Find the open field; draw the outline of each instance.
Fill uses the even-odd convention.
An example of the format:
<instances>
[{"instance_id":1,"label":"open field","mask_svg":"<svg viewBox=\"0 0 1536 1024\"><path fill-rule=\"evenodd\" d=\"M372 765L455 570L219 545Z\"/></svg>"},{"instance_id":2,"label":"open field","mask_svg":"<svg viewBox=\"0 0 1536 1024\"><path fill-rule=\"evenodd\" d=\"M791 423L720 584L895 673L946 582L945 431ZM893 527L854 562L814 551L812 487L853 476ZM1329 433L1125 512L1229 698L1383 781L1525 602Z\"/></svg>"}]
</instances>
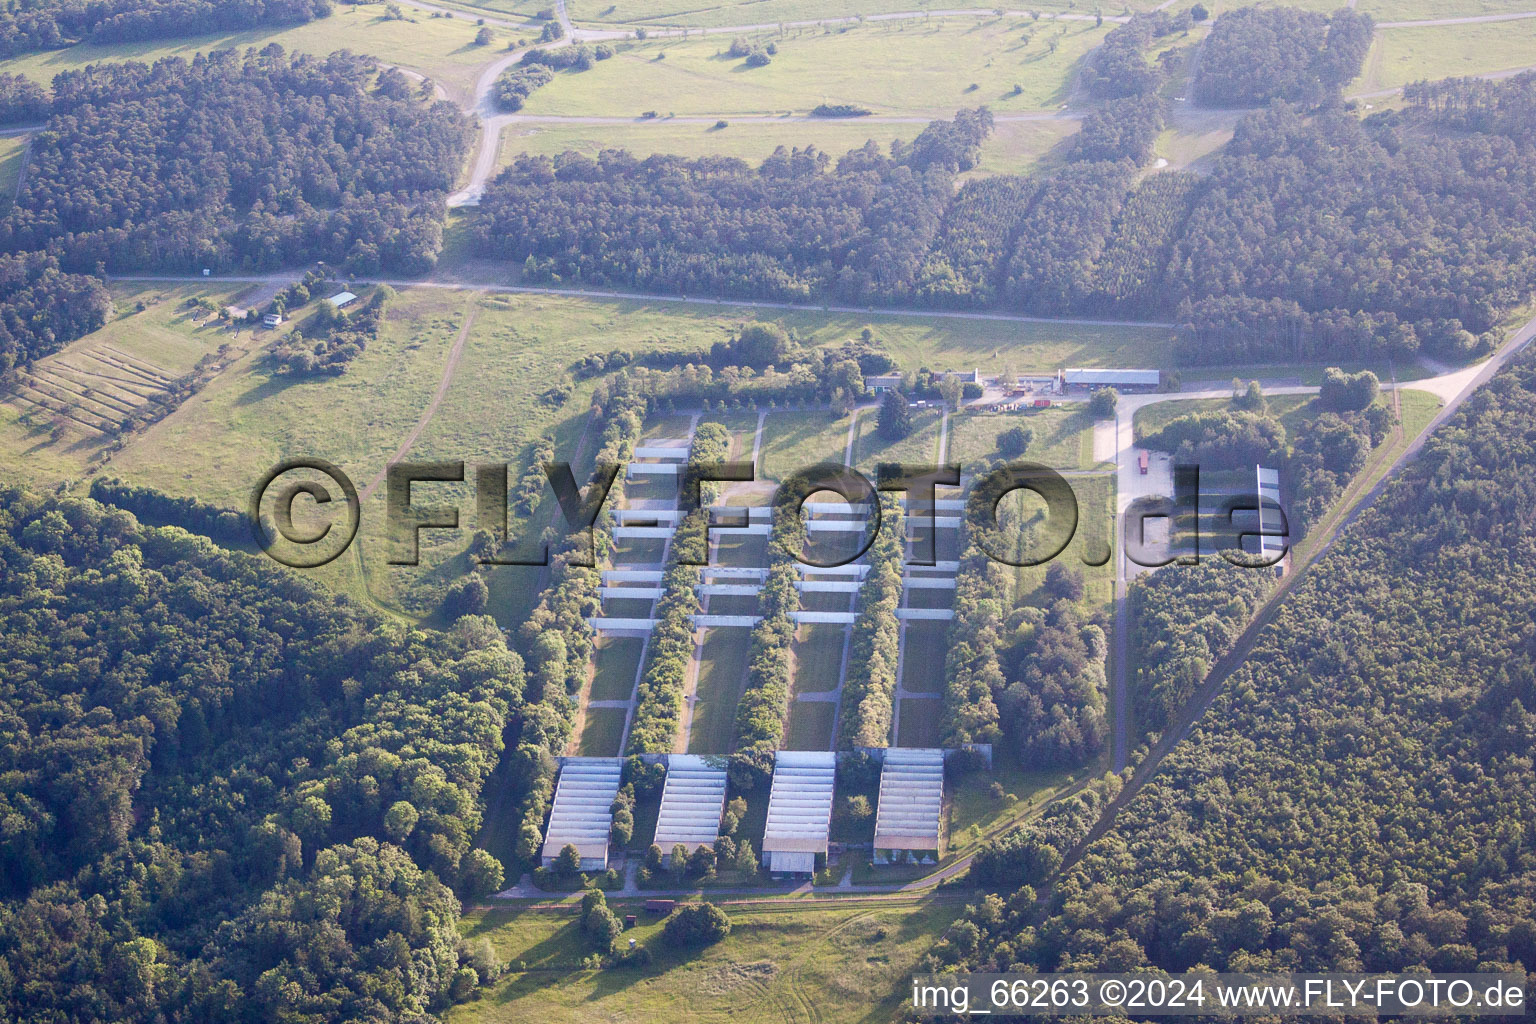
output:
<instances>
[{"instance_id":1,"label":"open field","mask_svg":"<svg viewBox=\"0 0 1536 1024\"><path fill-rule=\"evenodd\" d=\"M930 620L917 620L908 623L902 660L901 688L910 693L939 693L943 692L946 642L949 626L948 621ZM926 591L949 596L944 605L952 604L952 594L947 591ZM930 701L936 712L940 703Z\"/></svg>"},{"instance_id":2,"label":"open field","mask_svg":"<svg viewBox=\"0 0 1536 1024\"><path fill-rule=\"evenodd\" d=\"M832 749L836 704L830 701L796 701L791 704L783 747L789 750L812 750L823 751Z\"/></svg>"},{"instance_id":3,"label":"open field","mask_svg":"<svg viewBox=\"0 0 1536 1024\"><path fill-rule=\"evenodd\" d=\"M632 695L643 641L641 637L621 636L600 636L596 643L594 676L589 689L589 700L628 700Z\"/></svg>"},{"instance_id":4,"label":"open field","mask_svg":"<svg viewBox=\"0 0 1536 1024\"><path fill-rule=\"evenodd\" d=\"M1525 12L1533 9L1527 0L1359 0L1358 10L1369 14L1378 21L1417 20Z\"/></svg>"},{"instance_id":5,"label":"open field","mask_svg":"<svg viewBox=\"0 0 1536 1024\"><path fill-rule=\"evenodd\" d=\"M729 752L734 732L735 715L742 691L750 650L750 629L738 627L721 627L706 630L697 668L697 688L687 752L703 754L724 754Z\"/></svg>"},{"instance_id":6,"label":"open field","mask_svg":"<svg viewBox=\"0 0 1536 1024\"><path fill-rule=\"evenodd\" d=\"M642 913L636 927L624 934L652 952L653 962L645 968L586 972L580 965L588 951L574 914L493 909L467 913L460 928L472 943L487 936L500 957L520 966L482 998L452 1010L447 1019L455 1024L537 1021L552 1023L651 1019L748 1022L800 1019L813 999L817 1020L829 1022L883 1019L897 1014L907 977L922 954L954 918L959 907L952 903L925 901L906 906L817 905L726 906L733 928L726 940L703 951L674 951L661 944L659 917Z\"/></svg>"},{"instance_id":7,"label":"open field","mask_svg":"<svg viewBox=\"0 0 1536 1024\"><path fill-rule=\"evenodd\" d=\"M907 747L937 747L942 739L941 716L942 709L941 702L930 699L902 698L901 703L901 716L896 745Z\"/></svg>"},{"instance_id":8,"label":"open field","mask_svg":"<svg viewBox=\"0 0 1536 1024\"><path fill-rule=\"evenodd\" d=\"M793 693L827 693L837 688L846 631L844 626L826 623L808 623L798 627L793 650L796 670L793 681ZM824 595L838 598L842 609L848 608L848 595Z\"/></svg>"},{"instance_id":9,"label":"open field","mask_svg":"<svg viewBox=\"0 0 1536 1024\"><path fill-rule=\"evenodd\" d=\"M1440 27L1383 29L1377 32L1360 79L1351 85L1349 92L1364 92L1398 87L1417 80L1480 74L1536 66L1536 18L1515 21Z\"/></svg>"},{"instance_id":10,"label":"open field","mask_svg":"<svg viewBox=\"0 0 1536 1024\"><path fill-rule=\"evenodd\" d=\"M586 710L584 724L580 738L579 753L584 756L614 756L620 753L626 712L620 708L596 708Z\"/></svg>"},{"instance_id":11,"label":"open field","mask_svg":"<svg viewBox=\"0 0 1536 1024\"><path fill-rule=\"evenodd\" d=\"M731 39L718 35L618 43L616 56L583 72L564 72L528 99L527 114L636 116L642 113L708 115L804 113L821 103L851 103L884 114L914 113L948 117L958 108L986 105L996 113L1052 109L1066 102L1076 61L1100 42L1111 26L1097 27L1090 21L1034 21L1024 18L873 22L834 29L798 28L749 34L752 43L778 47L769 65L748 69L743 59L725 56Z\"/></svg>"},{"instance_id":12,"label":"open field","mask_svg":"<svg viewBox=\"0 0 1536 1024\"><path fill-rule=\"evenodd\" d=\"M541 122L516 122L503 128L499 141L498 166L505 166L522 153L553 156L570 150L592 156L605 149L624 149L642 158L659 153L695 158L710 155L740 158L755 166L781 146L790 148L814 146L835 158L872 140L886 149L893 140L911 141L924 127L923 123L868 122L860 119L812 121L736 120L722 129L710 123L638 118L632 123L612 124ZM1068 119L1002 121L981 148L980 163L968 176L1031 173L1056 161L1063 141L1078 132L1079 121Z\"/></svg>"},{"instance_id":13,"label":"open field","mask_svg":"<svg viewBox=\"0 0 1536 1024\"><path fill-rule=\"evenodd\" d=\"M944 9L945 5L931 0L723 0L588 0L567 0L568 15L577 23L586 22L665 26L670 25L706 27L850 17ZM1029 8L1045 13L1069 11L1078 7L1070 0L1046 0ZM524 0L482 0L479 5L489 8L504 5L519 9L539 6ZM1151 0L1136 0L1126 5L1131 11L1152 6Z\"/></svg>"},{"instance_id":14,"label":"open field","mask_svg":"<svg viewBox=\"0 0 1536 1024\"><path fill-rule=\"evenodd\" d=\"M289 50L323 55L341 49L375 55L382 61L423 74L442 84L457 101L465 104L472 96L478 69L495 58L513 35L509 30L496 30L497 40L485 47L473 44L478 29L472 22L460 19L433 18L422 12L409 12L406 20L387 20L382 7L337 5L332 16L289 28L262 28L177 39L103 45L83 44L0 61L0 71L24 75L46 85L61 71L76 70L93 63L134 60L150 63L171 55L185 58L219 49L261 47L274 42Z\"/></svg>"},{"instance_id":15,"label":"open field","mask_svg":"<svg viewBox=\"0 0 1536 1024\"><path fill-rule=\"evenodd\" d=\"M938 408L930 408L911 410L912 431L908 436L895 441L889 440L880 434L878 427L878 412L870 410L861 415L857 427L853 465L872 479L877 466L884 461L913 464L932 464L938 459L942 413Z\"/></svg>"},{"instance_id":16,"label":"open field","mask_svg":"<svg viewBox=\"0 0 1536 1024\"><path fill-rule=\"evenodd\" d=\"M202 357L215 353L221 345L252 345L251 329L235 331L215 325L187 305L188 299L204 295L220 303L231 301L244 287L227 285L210 288L187 286L113 288L116 315L99 331L38 362L21 378L45 390L24 389L0 402L0 469L19 475L41 488L81 477L112 440L100 430L163 390L164 381L188 373Z\"/></svg>"},{"instance_id":17,"label":"open field","mask_svg":"<svg viewBox=\"0 0 1536 1024\"><path fill-rule=\"evenodd\" d=\"M1079 404L1007 413L972 413L951 417L949 455L951 461L957 461L964 467L971 467L998 454L997 439L999 434L1017 426L1032 432L1033 437L1022 458L1061 470L1092 469L1092 445L1093 417Z\"/></svg>"},{"instance_id":18,"label":"open field","mask_svg":"<svg viewBox=\"0 0 1536 1024\"><path fill-rule=\"evenodd\" d=\"M17 189L24 157L28 147L28 137L23 135L0 136L0 213L10 207Z\"/></svg>"},{"instance_id":19,"label":"open field","mask_svg":"<svg viewBox=\"0 0 1536 1024\"><path fill-rule=\"evenodd\" d=\"M702 309L668 303L405 289L393 300L380 337L340 376L300 380L272 375L257 350L238 360L168 417L128 443L103 470L128 480L228 507L242 507L255 481L280 459L317 454L339 465L362 488L377 475L430 406L451 350L463 333L462 353L437 406L408 453L412 458L511 463L516 476L529 442L550 433L562 458L575 454L585 429L593 381L576 382L563 406L539 398L572 361L592 351L705 348L760 311L736 307ZM869 323L903 367L1012 367L1157 362L1168 340L1164 331L938 318L804 312L774 315L812 345L839 344ZM379 486L364 503L361 536L351 553L312 574L385 611L430 615L442 590L468 565L461 556L474 520L470 485L426 484L421 496L431 504L458 504L463 529L422 533L422 567L390 567L382 535L385 487ZM233 334L192 324L177 307L197 294L225 303L239 296L238 286L113 286L121 316L77 346L106 342L181 373ZM849 425L818 412L780 410L767 417L761 473L767 477L823 459L842 459ZM94 446L69 433L57 443L16 422L21 412L0 406L0 464L18 466L24 457L30 479L58 481L82 478ZM488 573L492 611L505 624L516 624L535 593L533 568L499 567ZM634 555L654 559L660 548L653 544ZM930 446L926 434L914 441L924 458ZM537 522L554 508L548 501Z\"/></svg>"}]
</instances>

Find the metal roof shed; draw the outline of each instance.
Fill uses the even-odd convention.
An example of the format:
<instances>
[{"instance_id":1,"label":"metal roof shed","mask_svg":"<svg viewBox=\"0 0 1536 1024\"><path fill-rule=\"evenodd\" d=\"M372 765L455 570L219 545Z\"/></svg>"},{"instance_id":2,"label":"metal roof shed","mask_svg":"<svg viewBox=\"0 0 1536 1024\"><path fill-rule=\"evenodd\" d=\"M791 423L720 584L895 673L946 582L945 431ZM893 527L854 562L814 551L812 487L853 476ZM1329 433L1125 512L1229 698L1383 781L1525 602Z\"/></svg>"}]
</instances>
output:
<instances>
[{"instance_id":1,"label":"metal roof shed","mask_svg":"<svg viewBox=\"0 0 1536 1024\"><path fill-rule=\"evenodd\" d=\"M673 846L681 842L690 852L701 846L712 847L719 835L727 788L727 774L721 759L685 754L671 754L667 760L667 770L656 827L654 843L662 848L664 861L669 861Z\"/></svg>"},{"instance_id":2,"label":"metal roof shed","mask_svg":"<svg viewBox=\"0 0 1536 1024\"><path fill-rule=\"evenodd\" d=\"M558 780L541 858L542 866L551 867L565 845L575 845L581 857L581 871L606 870L612 817L612 804L621 784L623 760L619 758L572 757L564 759Z\"/></svg>"},{"instance_id":3,"label":"metal roof shed","mask_svg":"<svg viewBox=\"0 0 1536 1024\"><path fill-rule=\"evenodd\" d=\"M936 748L890 748L885 751L881 775L874 843L875 863L892 863L897 850L919 852L919 859L927 859L928 850L937 858L943 801L944 751Z\"/></svg>"},{"instance_id":4,"label":"metal roof shed","mask_svg":"<svg viewBox=\"0 0 1536 1024\"><path fill-rule=\"evenodd\" d=\"M817 854L826 855L828 845L837 755L831 752L779 750L776 754L765 833L762 846L771 873L813 874Z\"/></svg>"}]
</instances>

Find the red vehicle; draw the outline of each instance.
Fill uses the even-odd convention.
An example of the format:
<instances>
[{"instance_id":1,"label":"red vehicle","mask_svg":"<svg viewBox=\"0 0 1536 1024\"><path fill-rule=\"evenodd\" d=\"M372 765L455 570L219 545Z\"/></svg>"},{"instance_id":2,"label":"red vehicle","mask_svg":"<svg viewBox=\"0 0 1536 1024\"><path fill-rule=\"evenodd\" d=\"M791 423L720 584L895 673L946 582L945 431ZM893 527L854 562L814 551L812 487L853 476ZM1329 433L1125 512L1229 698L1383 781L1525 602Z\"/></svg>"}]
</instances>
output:
<instances>
[{"instance_id":1,"label":"red vehicle","mask_svg":"<svg viewBox=\"0 0 1536 1024\"><path fill-rule=\"evenodd\" d=\"M1035 399L1032 405L1037 408L1046 408L1050 407L1051 403L1050 399Z\"/></svg>"},{"instance_id":2,"label":"red vehicle","mask_svg":"<svg viewBox=\"0 0 1536 1024\"><path fill-rule=\"evenodd\" d=\"M1149 467L1149 456L1147 450L1142 450L1139 454L1138 464L1141 475L1147 475Z\"/></svg>"}]
</instances>

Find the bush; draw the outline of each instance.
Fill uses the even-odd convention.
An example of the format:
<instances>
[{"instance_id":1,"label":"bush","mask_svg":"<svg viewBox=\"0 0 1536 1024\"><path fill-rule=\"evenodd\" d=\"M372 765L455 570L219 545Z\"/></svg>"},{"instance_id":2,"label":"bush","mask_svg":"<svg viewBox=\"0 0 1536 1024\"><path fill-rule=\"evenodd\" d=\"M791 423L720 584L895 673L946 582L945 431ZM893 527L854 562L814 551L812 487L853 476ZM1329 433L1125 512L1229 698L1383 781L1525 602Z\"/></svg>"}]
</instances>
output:
<instances>
[{"instance_id":1,"label":"bush","mask_svg":"<svg viewBox=\"0 0 1536 1024\"><path fill-rule=\"evenodd\" d=\"M691 947L710 945L724 939L731 931L731 923L725 912L713 904L705 902L685 905L675 911L665 922L663 934L669 945Z\"/></svg>"},{"instance_id":2,"label":"bush","mask_svg":"<svg viewBox=\"0 0 1536 1024\"><path fill-rule=\"evenodd\" d=\"M1094 392L1089 402L1089 410L1096 418L1106 418L1114 416L1117 408L1119 395L1114 388L1102 388Z\"/></svg>"},{"instance_id":3,"label":"bush","mask_svg":"<svg viewBox=\"0 0 1536 1024\"><path fill-rule=\"evenodd\" d=\"M1000 453L1007 457L1012 458L1022 456L1033 439L1033 432L1031 428L1023 426L1014 426L1004 431L998 435L997 445Z\"/></svg>"}]
</instances>

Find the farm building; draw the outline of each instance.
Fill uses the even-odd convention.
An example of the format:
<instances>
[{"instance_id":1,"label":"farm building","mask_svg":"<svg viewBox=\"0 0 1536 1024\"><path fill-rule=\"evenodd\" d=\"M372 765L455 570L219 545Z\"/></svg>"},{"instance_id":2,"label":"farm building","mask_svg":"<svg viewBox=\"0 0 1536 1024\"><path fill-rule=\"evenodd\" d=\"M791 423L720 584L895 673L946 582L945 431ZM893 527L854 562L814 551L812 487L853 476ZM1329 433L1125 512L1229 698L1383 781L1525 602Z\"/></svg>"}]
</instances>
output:
<instances>
[{"instance_id":1,"label":"farm building","mask_svg":"<svg viewBox=\"0 0 1536 1024\"><path fill-rule=\"evenodd\" d=\"M1283 522L1280 510L1280 483L1278 470L1259 466L1256 468L1257 500L1259 507L1257 515L1259 532L1263 535L1257 538L1258 552L1267 559L1280 557L1285 551L1288 538L1282 535Z\"/></svg>"},{"instance_id":2,"label":"farm building","mask_svg":"<svg viewBox=\"0 0 1536 1024\"><path fill-rule=\"evenodd\" d=\"M329 301L338 309L342 309L357 299L357 295L349 291L342 291L330 297Z\"/></svg>"},{"instance_id":3,"label":"farm building","mask_svg":"<svg viewBox=\"0 0 1536 1024\"><path fill-rule=\"evenodd\" d=\"M816 869L816 857L827 853L837 756L833 752L779 750L776 754L766 826L762 847L769 871L775 874L813 874Z\"/></svg>"},{"instance_id":4,"label":"farm building","mask_svg":"<svg viewBox=\"0 0 1536 1024\"><path fill-rule=\"evenodd\" d=\"M574 845L581 856L581 871L606 870L612 817L611 807L621 783L623 759L613 757L572 757L563 759L541 857L542 866L551 867L565 845Z\"/></svg>"},{"instance_id":5,"label":"farm building","mask_svg":"<svg viewBox=\"0 0 1536 1024\"><path fill-rule=\"evenodd\" d=\"M902 862L912 855L920 864L937 862L939 844L944 782L944 751L936 748L892 748L885 750L881 775L874 841L874 863L881 864Z\"/></svg>"},{"instance_id":6,"label":"farm building","mask_svg":"<svg viewBox=\"0 0 1536 1024\"><path fill-rule=\"evenodd\" d=\"M654 843L662 848L664 861L670 861L672 846L681 843L691 852L700 846L712 847L718 837L726 797L727 775L721 759L685 754L671 754L667 761L667 772L657 822Z\"/></svg>"},{"instance_id":7,"label":"farm building","mask_svg":"<svg viewBox=\"0 0 1536 1024\"><path fill-rule=\"evenodd\" d=\"M1063 390L1070 388L1094 389L1108 387L1130 391L1138 390L1145 391L1156 390L1160 383L1160 371L1155 369L1097 368L1066 368L1059 372L1058 385Z\"/></svg>"},{"instance_id":8,"label":"farm building","mask_svg":"<svg viewBox=\"0 0 1536 1024\"><path fill-rule=\"evenodd\" d=\"M903 380L902 374L898 373L887 374L864 377L865 387L877 395L900 388Z\"/></svg>"}]
</instances>

